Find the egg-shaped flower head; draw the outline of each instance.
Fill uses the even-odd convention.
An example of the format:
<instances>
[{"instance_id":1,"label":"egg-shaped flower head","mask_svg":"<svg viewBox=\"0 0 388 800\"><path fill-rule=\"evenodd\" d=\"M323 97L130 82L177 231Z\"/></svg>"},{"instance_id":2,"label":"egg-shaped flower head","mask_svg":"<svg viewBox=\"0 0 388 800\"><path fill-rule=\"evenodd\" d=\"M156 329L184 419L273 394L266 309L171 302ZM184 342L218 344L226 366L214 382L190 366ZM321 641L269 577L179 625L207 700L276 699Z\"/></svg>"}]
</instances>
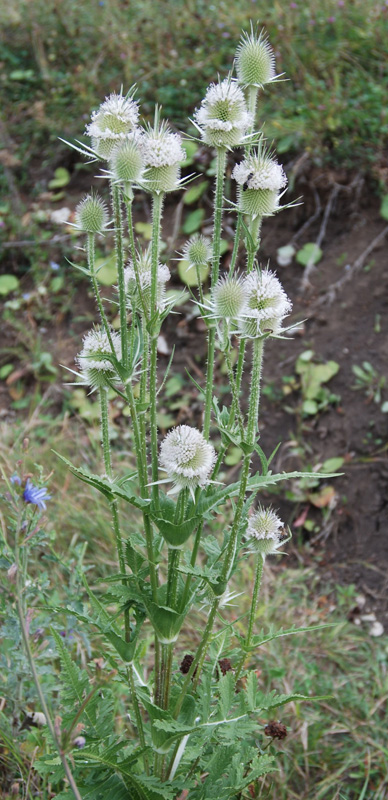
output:
<instances>
[{"instance_id":1,"label":"egg-shaped flower head","mask_svg":"<svg viewBox=\"0 0 388 800\"><path fill-rule=\"evenodd\" d=\"M256 513L252 515L249 519L245 535L246 540L250 549L256 552L260 553L264 556L276 553L279 547L285 540L283 534L284 527L281 520L272 509L266 509L260 506Z\"/></svg>"},{"instance_id":2,"label":"egg-shaped flower head","mask_svg":"<svg viewBox=\"0 0 388 800\"><path fill-rule=\"evenodd\" d=\"M269 43L268 38L263 29L259 34L255 34L252 26L250 34L243 32L240 42L237 48L235 62L238 81L244 87L254 87L261 88L266 84L274 81L280 76L276 76L275 67L275 58L273 50Z\"/></svg>"},{"instance_id":3,"label":"egg-shaped flower head","mask_svg":"<svg viewBox=\"0 0 388 800\"><path fill-rule=\"evenodd\" d=\"M262 145L255 150L248 157L234 167L232 174L238 185L238 204L241 211L253 219L257 217L271 216L279 210L279 202L281 195L281 191L287 184L287 178L282 166L268 152Z\"/></svg>"},{"instance_id":4,"label":"egg-shaped flower head","mask_svg":"<svg viewBox=\"0 0 388 800\"><path fill-rule=\"evenodd\" d=\"M247 292L244 280L236 274L232 276L224 276L219 279L213 289L211 306L213 311L213 316L220 319L233 320L238 320L244 311L247 300Z\"/></svg>"},{"instance_id":5,"label":"egg-shaped flower head","mask_svg":"<svg viewBox=\"0 0 388 800\"><path fill-rule=\"evenodd\" d=\"M97 389L107 387L111 381L116 382L118 378L117 372L112 361L112 357L121 360L121 338L119 332L111 331L110 337L114 348L114 354L112 351L111 343L105 330L97 327L89 331L85 336L83 340L83 348L76 358L76 362L80 370L85 383Z\"/></svg>"},{"instance_id":6,"label":"egg-shaped flower head","mask_svg":"<svg viewBox=\"0 0 388 800\"><path fill-rule=\"evenodd\" d=\"M216 453L212 445L208 442L200 431L187 425L180 425L169 432L161 444L160 451L160 467L167 472L168 478L176 485L171 493L188 488L194 498L194 490L198 487L202 488L209 484L211 475L216 459Z\"/></svg>"},{"instance_id":7,"label":"egg-shaped flower head","mask_svg":"<svg viewBox=\"0 0 388 800\"><path fill-rule=\"evenodd\" d=\"M160 122L156 111L154 126L147 128L142 138L142 150L145 169L143 184L145 189L153 193L166 193L180 188L180 165L186 158L186 153L182 145L182 140L179 134L172 132L165 121Z\"/></svg>"},{"instance_id":8,"label":"egg-shaped flower head","mask_svg":"<svg viewBox=\"0 0 388 800\"><path fill-rule=\"evenodd\" d=\"M124 271L125 288L131 307L135 307L137 310L147 312L148 315L151 311L152 256L150 246L146 250L138 252L136 264L137 268L137 276L133 261L130 260ZM165 306L166 284L171 277L169 268L166 265L159 263L157 270L157 288L156 297L158 310L162 312Z\"/></svg>"},{"instance_id":9,"label":"egg-shaped flower head","mask_svg":"<svg viewBox=\"0 0 388 800\"><path fill-rule=\"evenodd\" d=\"M86 126L86 132L91 138L91 144L92 148L100 158L109 160L115 147L127 138L136 127L138 123L139 113L139 107L137 102L133 98L133 90L130 90L125 96L120 94L114 94L109 95L96 111L92 112L91 123Z\"/></svg>"},{"instance_id":10,"label":"egg-shaped flower head","mask_svg":"<svg viewBox=\"0 0 388 800\"><path fill-rule=\"evenodd\" d=\"M212 257L212 245L210 239L200 234L194 234L185 244L182 251L182 260L187 261L190 267L195 266L199 268L207 266Z\"/></svg>"},{"instance_id":11,"label":"egg-shaped flower head","mask_svg":"<svg viewBox=\"0 0 388 800\"><path fill-rule=\"evenodd\" d=\"M195 112L194 119L196 125L200 131L203 140L212 147L231 148L242 144L246 133L253 121L252 115L247 110L244 93L233 78L229 77L216 84L211 84L208 89L199 109Z\"/></svg>"},{"instance_id":12,"label":"egg-shaped flower head","mask_svg":"<svg viewBox=\"0 0 388 800\"><path fill-rule=\"evenodd\" d=\"M144 159L141 145L142 139L142 134L138 128L132 132L122 141L114 147L111 154L110 165L112 174L115 181L125 184L134 184L141 181L144 169Z\"/></svg>"},{"instance_id":13,"label":"egg-shaped flower head","mask_svg":"<svg viewBox=\"0 0 388 800\"><path fill-rule=\"evenodd\" d=\"M75 226L80 230L87 233L100 234L106 229L108 222L108 208L105 202L96 194L94 193L85 196L76 208L76 212L75 217L76 221Z\"/></svg>"},{"instance_id":14,"label":"egg-shaped flower head","mask_svg":"<svg viewBox=\"0 0 388 800\"><path fill-rule=\"evenodd\" d=\"M246 304L240 318L241 334L249 338L257 338L270 335L276 335L281 332L283 319L290 313L292 305L279 280L270 270L255 269L247 275L244 282L246 293Z\"/></svg>"}]
</instances>

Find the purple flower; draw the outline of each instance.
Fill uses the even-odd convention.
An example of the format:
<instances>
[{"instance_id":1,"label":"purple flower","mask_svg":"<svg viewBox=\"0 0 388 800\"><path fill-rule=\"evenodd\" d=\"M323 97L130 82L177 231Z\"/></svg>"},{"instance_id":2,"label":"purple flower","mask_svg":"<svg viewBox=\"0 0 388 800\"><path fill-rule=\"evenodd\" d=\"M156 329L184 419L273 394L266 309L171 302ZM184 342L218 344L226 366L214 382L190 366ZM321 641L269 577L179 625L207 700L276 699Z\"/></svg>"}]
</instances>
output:
<instances>
[{"instance_id":1,"label":"purple flower","mask_svg":"<svg viewBox=\"0 0 388 800\"><path fill-rule=\"evenodd\" d=\"M334 23L336 19L335 16L331 16L327 18L327 22L330 23Z\"/></svg>"},{"instance_id":2,"label":"purple flower","mask_svg":"<svg viewBox=\"0 0 388 800\"><path fill-rule=\"evenodd\" d=\"M13 484L21 485L21 479L17 473L14 473L10 478L10 482Z\"/></svg>"},{"instance_id":3,"label":"purple flower","mask_svg":"<svg viewBox=\"0 0 388 800\"><path fill-rule=\"evenodd\" d=\"M56 262L54 261L50 261L50 266L53 271L58 271L60 269L60 265Z\"/></svg>"},{"instance_id":4,"label":"purple flower","mask_svg":"<svg viewBox=\"0 0 388 800\"><path fill-rule=\"evenodd\" d=\"M45 487L41 488L36 487L28 478L23 494L23 498L26 503L30 503L35 505L41 510L46 510L46 501L52 498L47 494L47 490Z\"/></svg>"}]
</instances>

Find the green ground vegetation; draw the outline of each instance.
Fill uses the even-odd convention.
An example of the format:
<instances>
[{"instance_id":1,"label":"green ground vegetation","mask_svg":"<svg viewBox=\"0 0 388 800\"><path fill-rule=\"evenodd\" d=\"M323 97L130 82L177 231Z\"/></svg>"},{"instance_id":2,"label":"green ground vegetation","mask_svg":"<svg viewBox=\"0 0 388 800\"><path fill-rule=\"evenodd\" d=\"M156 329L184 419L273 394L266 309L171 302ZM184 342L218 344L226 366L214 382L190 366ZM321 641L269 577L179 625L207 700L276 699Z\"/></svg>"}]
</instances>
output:
<instances>
[{"instance_id":1,"label":"green ground vegetation","mask_svg":"<svg viewBox=\"0 0 388 800\"><path fill-rule=\"evenodd\" d=\"M37 160L46 164L59 160L58 131L65 137L79 136L85 127L85 109L96 107L107 93L136 84L144 115L152 116L155 101L163 106L164 114L183 130L215 74L225 75L242 28L247 28L251 19L266 27L277 58L277 71L289 78L276 92L268 91L261 100L261 121L271 120L265 127L267 137L275 140L278 154L307 152L316 163L329 163L337 166L367 169L373 163L379 164L387 138L388 122L385 99L388 86L386 47L388 31L388 5L382 0L317 0L265 3L261 0L241 0L237 3L217 0L210 4L201 0L169 0L161 6L153 0L126 2L119 0L33 0L15 0L0 10L1 73L3 99L1 117L6 130L5 147L11 147L12 157L18 160L19 180L36 181Z\"/></svg>"},{"instance_id":2,"label":"green ground vegetation","mask_svg":"<svg viewBox=\"0 0 388 800\"><path fill-rule=\"evenodd\" d=\"M277 771L251 787L245 797L287 800L384 800L388 787L388 738L383 715L387 696L388 651L386 637L371 638L366 622L357 627L352 620L358 601L354 585L343 588L323 582L308 546L299 550L299 566L283 557L272 557L267 565L256 625L257 633L280 627L332 625L315 632L285 637L263 645L252 658L262 688L328 697L322 702L292 703L282 712L281 722L287 726L288 737L268 747L278 752ZM98 441L93 428L81 422L65 430L63 419L56 420L42 441L40 420L28 429L19 428L19 443L10 449L4 430L0 455L2 468L8 475L22 467L37 476L36 458L45 463L45 470L55 470L47 482L52 498L29 551L27 596L32 644L41 683L54 715L64 713L58 694L61 667L52 630L62 637L70 657L80 666L88 665L91 679L102 655L99 636L87 639L84 628L72 615L52 610L69 607L82 610L85 597L80 574L84 569L97 594L108 591L108 577L115 571L113 535L105 502L69 477L65 467L53 454L51 447L87 465L91 472L99 469ZM4 619L0 673L2 704L0 728L0 772L5 798L10 794L12 784L19 783L19 797L49 799L53 786L33 769L35 760L45 751L41 729L22 725L26 714L40 709L22 648L18 629L12 617L13 583L4 584L0 599ZM252 567L246 559L232 589L239 594L238 613L243 615L250 605L247 590L253 578ZM186 652L195 652L195 634L205 623L198 613L190 622L174 670ZM126 714L126 696L115 693L112 681L117 730L131 727ZM127 470L131 457L122 452L115 455L117 471ZM5 496L3 500L2 532L11 543ZM137 518L125 520L125 529L136 535ZM30 435L29 453L23 455L21 443L26 431ZM150 630L149 671L153 668ZM233 605L226 612L232 619L237 612ZM229 641L230 654L233 661L233 640ZM6 547L1 561L6 568ZM108 663L102 669L110 672Z\"/></svg>"}]
</instances>

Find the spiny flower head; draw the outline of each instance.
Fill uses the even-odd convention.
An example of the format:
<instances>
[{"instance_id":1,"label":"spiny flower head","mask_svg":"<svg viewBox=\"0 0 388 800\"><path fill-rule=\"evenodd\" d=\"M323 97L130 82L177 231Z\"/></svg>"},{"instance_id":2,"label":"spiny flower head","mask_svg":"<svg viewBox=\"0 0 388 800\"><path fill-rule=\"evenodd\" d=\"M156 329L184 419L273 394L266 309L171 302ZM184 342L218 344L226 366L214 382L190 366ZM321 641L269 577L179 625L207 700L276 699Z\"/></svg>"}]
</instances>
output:
<instances>
[{"instance_id":1,"label":"spiny flower head","mask_svg":"<svg viewBox=\"0 0 388 800\"><path fill-rule=\"evenodd\" d=\"M292 305L290 301L276 276L268 269L262 270L256 269L247 275L244 284L247 295L246 305L241 315L242 329L242 335L252 338L257 338L270 333L275 335L280 333L283 320L291 311Z\"/></svg>"},{"instance_id":2,"label":"spiny flower head","mask_svg":"<svg viewBox=\"0 0 388 800\"><path fill-rule=\"evenodd\" d=\"M228 276L220 278L213 289L212 298L212 305L214 309L214 315L222 319L235 319L239 318L245 307L247 299L247 293L244 281L239 276L235 275L231 277Z\"/></svg>"},{"instance_id":3,"label":"spiny flower head","mask_svg":"<svg viewBox=\"0 0 388 800\"><path fill-rule=\"evenodd\" d=\"M151 249L149 246L146 250L138 252L137 257L138 280L136 277L136 271L134 267L133 261L130 261L124 271L125 290L137 309L142 310L150 311L151 301L152 263ZM157 305L160 312L164 307L166 284L171 276L169 268L166 265L159 263L157 270Z\"/></svg>"},{"instance_id":4,"label":"spiny flower head","mask_svg":"<svg viewBox=\"0 0 388 800\"><path fill-rule=\"evenodd\" d=\"M276 161L262 145L255 150L248 157L234 167L232 174L238 185L238 198L240 210L252 218L273 215L279 208L280 191L287 185L287 178L282 166Z\"/></svg>"},{"instance_id":5,"label":"spiny flower head","mask_svg":"<svg viewBox=\"0 0 388 800\"><path fill-rule=\"evenodd\" d=\"M113 354L108 335L104 329L95 327L84 336L82 351L77 355L76 362L80 369L85 382L95 388L102 388L108 385L108 381L114 381L118 379L117 373L111 360L107 356L116 357L120 362L121 358L121 338L119 332L111 331L111 337L114 349Z\"/></svg>"},{"instance_id":6,"label":"spiny flower head","mask_svg":"<svg viewBox=\"0 0 388 800\"><path fill-rule=\"evenodd\" d=\"M265 555L276 553L283 540L282 532L284 527L282 522L272 509L266 509L260 506L257 512L250 517L245 535L252 549Z\"/></svg>"},{"instance_id":7,"label":"spiny flower head","mask_svg":"<svg viewBox=\"0 0 388 800\"><path fill-rule=\"evenodd\" d=\"M76 208L76 227L85 232L97 234L103 232L107 226L109 217L107 205L95 192L94 194L86 195Z\"/></svg>"},{"instance_id":8,"label":"spiny flower head","mask_svg":"<svg viewBox=\"0 0 388 800\"><path fill-rule=\"evenodd\" d=\"M245 87L251 86L255 86L259 88L272 81L276 80L275 65L275 59L273 50L269 43L267 36L263 29L257 36L254 32L252 27L250 35L243 31L241 39L236 52L236 69L239 83Z\"/></svg>"},{"instance_id":9,"label":"spiny flower head","mask_svg":"<svg viewBox=\"0 0 388 800\"><path fill-rule=\"evenodd\" d=\"M244 94L236 81L229 77L218 83L209 86L200 108L195 113L195 121L205 142L214 147L232 148L241 144L247 130L252 123L252 116L247 110Z\"/></svg>"},{"instance_id":10,"label":"spiny flower head","mask_svg":"<svg viewBox=\"0 0 388 800\"><path fill-rule=\"evenodd\" d=\"M187 425L181 425L169 432L163 441L160 448L160 467L166 471L170 480L174 482L176 492L187 487L193 495L194 488L207 486L216 458L216 454L212 445L208 442L200 431Z\"/></svg>"},{"instance_id":11,"label":"spiny flower head","mask_svg":"<svg viewBox=\"0 0 388 800\"><path fill-rule=\"evenodd\" d=\"M144 159L141 146L142 136L138 131L133 131L126 139L115 146L112 152L110 165L113 176L116 181L133 184L141 180L142 175L144 168Z\"/></svg>"},{"instance_id":12,"label":"spiny flower head","mask_svg":"<svg viewBox=\"0 0 388 800\"><path fill-rule=\"evenodd\" d=\"M212 257L212 247L210 239L200 234L194 234L185 244L182 251L182 259L188 262L190 266L195 266L199 267L206 266Z\"/></svg>"},{"instance_id":13,"label":"spiny flower head","mask_svg":"<svg viewBox=\"0 0 388 800\"><path fill-rule=\"evenodd\" d=\"M160 124L157 112L154 127L148 127L143 135L141 144L144 163L146 168L144 183L146 189L151 192L161 193L172 191L179 188L180 165L186 158L186 153L182 145L182 140L179 134L172 133L167 123L163 121Z\"/></svg>"},{"instance_id":14,"label":"spiny flower head","mask_svg":"<svg viewBox=\"0 0 388 800\"><path fill-rule=\"evenodd\" d=\"M139 113L139 107L137 102L133 100L133 93L129 92L126 96L114 93L107 97L98 110L93 112L91 118L91 123L86 126L86 133L92 138L92 147L99 156L108 160L110 159L114 147L121 141L125 140L128 136L136 127L138 123Z\"/></svg>"}]
</instances>

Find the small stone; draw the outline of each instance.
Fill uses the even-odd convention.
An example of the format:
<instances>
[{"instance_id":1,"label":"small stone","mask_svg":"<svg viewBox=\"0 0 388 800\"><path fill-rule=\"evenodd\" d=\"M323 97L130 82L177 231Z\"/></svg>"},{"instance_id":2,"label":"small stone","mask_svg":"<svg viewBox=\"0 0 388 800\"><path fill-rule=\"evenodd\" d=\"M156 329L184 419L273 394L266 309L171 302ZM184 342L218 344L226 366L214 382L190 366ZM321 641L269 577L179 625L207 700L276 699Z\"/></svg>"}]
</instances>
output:
<instances>
[{"instance_id":1,"label":"small stone","mask_svg":"<svg viewBox=\"0 0 388 800\"><path fill-rule=\"evenodd\" d=\"M369 635L374 637L378 637L384 634L384 628L383 626L380 622L376 621L372 624L372 625L369 630Z\"/></svg>"}]
</instances>

